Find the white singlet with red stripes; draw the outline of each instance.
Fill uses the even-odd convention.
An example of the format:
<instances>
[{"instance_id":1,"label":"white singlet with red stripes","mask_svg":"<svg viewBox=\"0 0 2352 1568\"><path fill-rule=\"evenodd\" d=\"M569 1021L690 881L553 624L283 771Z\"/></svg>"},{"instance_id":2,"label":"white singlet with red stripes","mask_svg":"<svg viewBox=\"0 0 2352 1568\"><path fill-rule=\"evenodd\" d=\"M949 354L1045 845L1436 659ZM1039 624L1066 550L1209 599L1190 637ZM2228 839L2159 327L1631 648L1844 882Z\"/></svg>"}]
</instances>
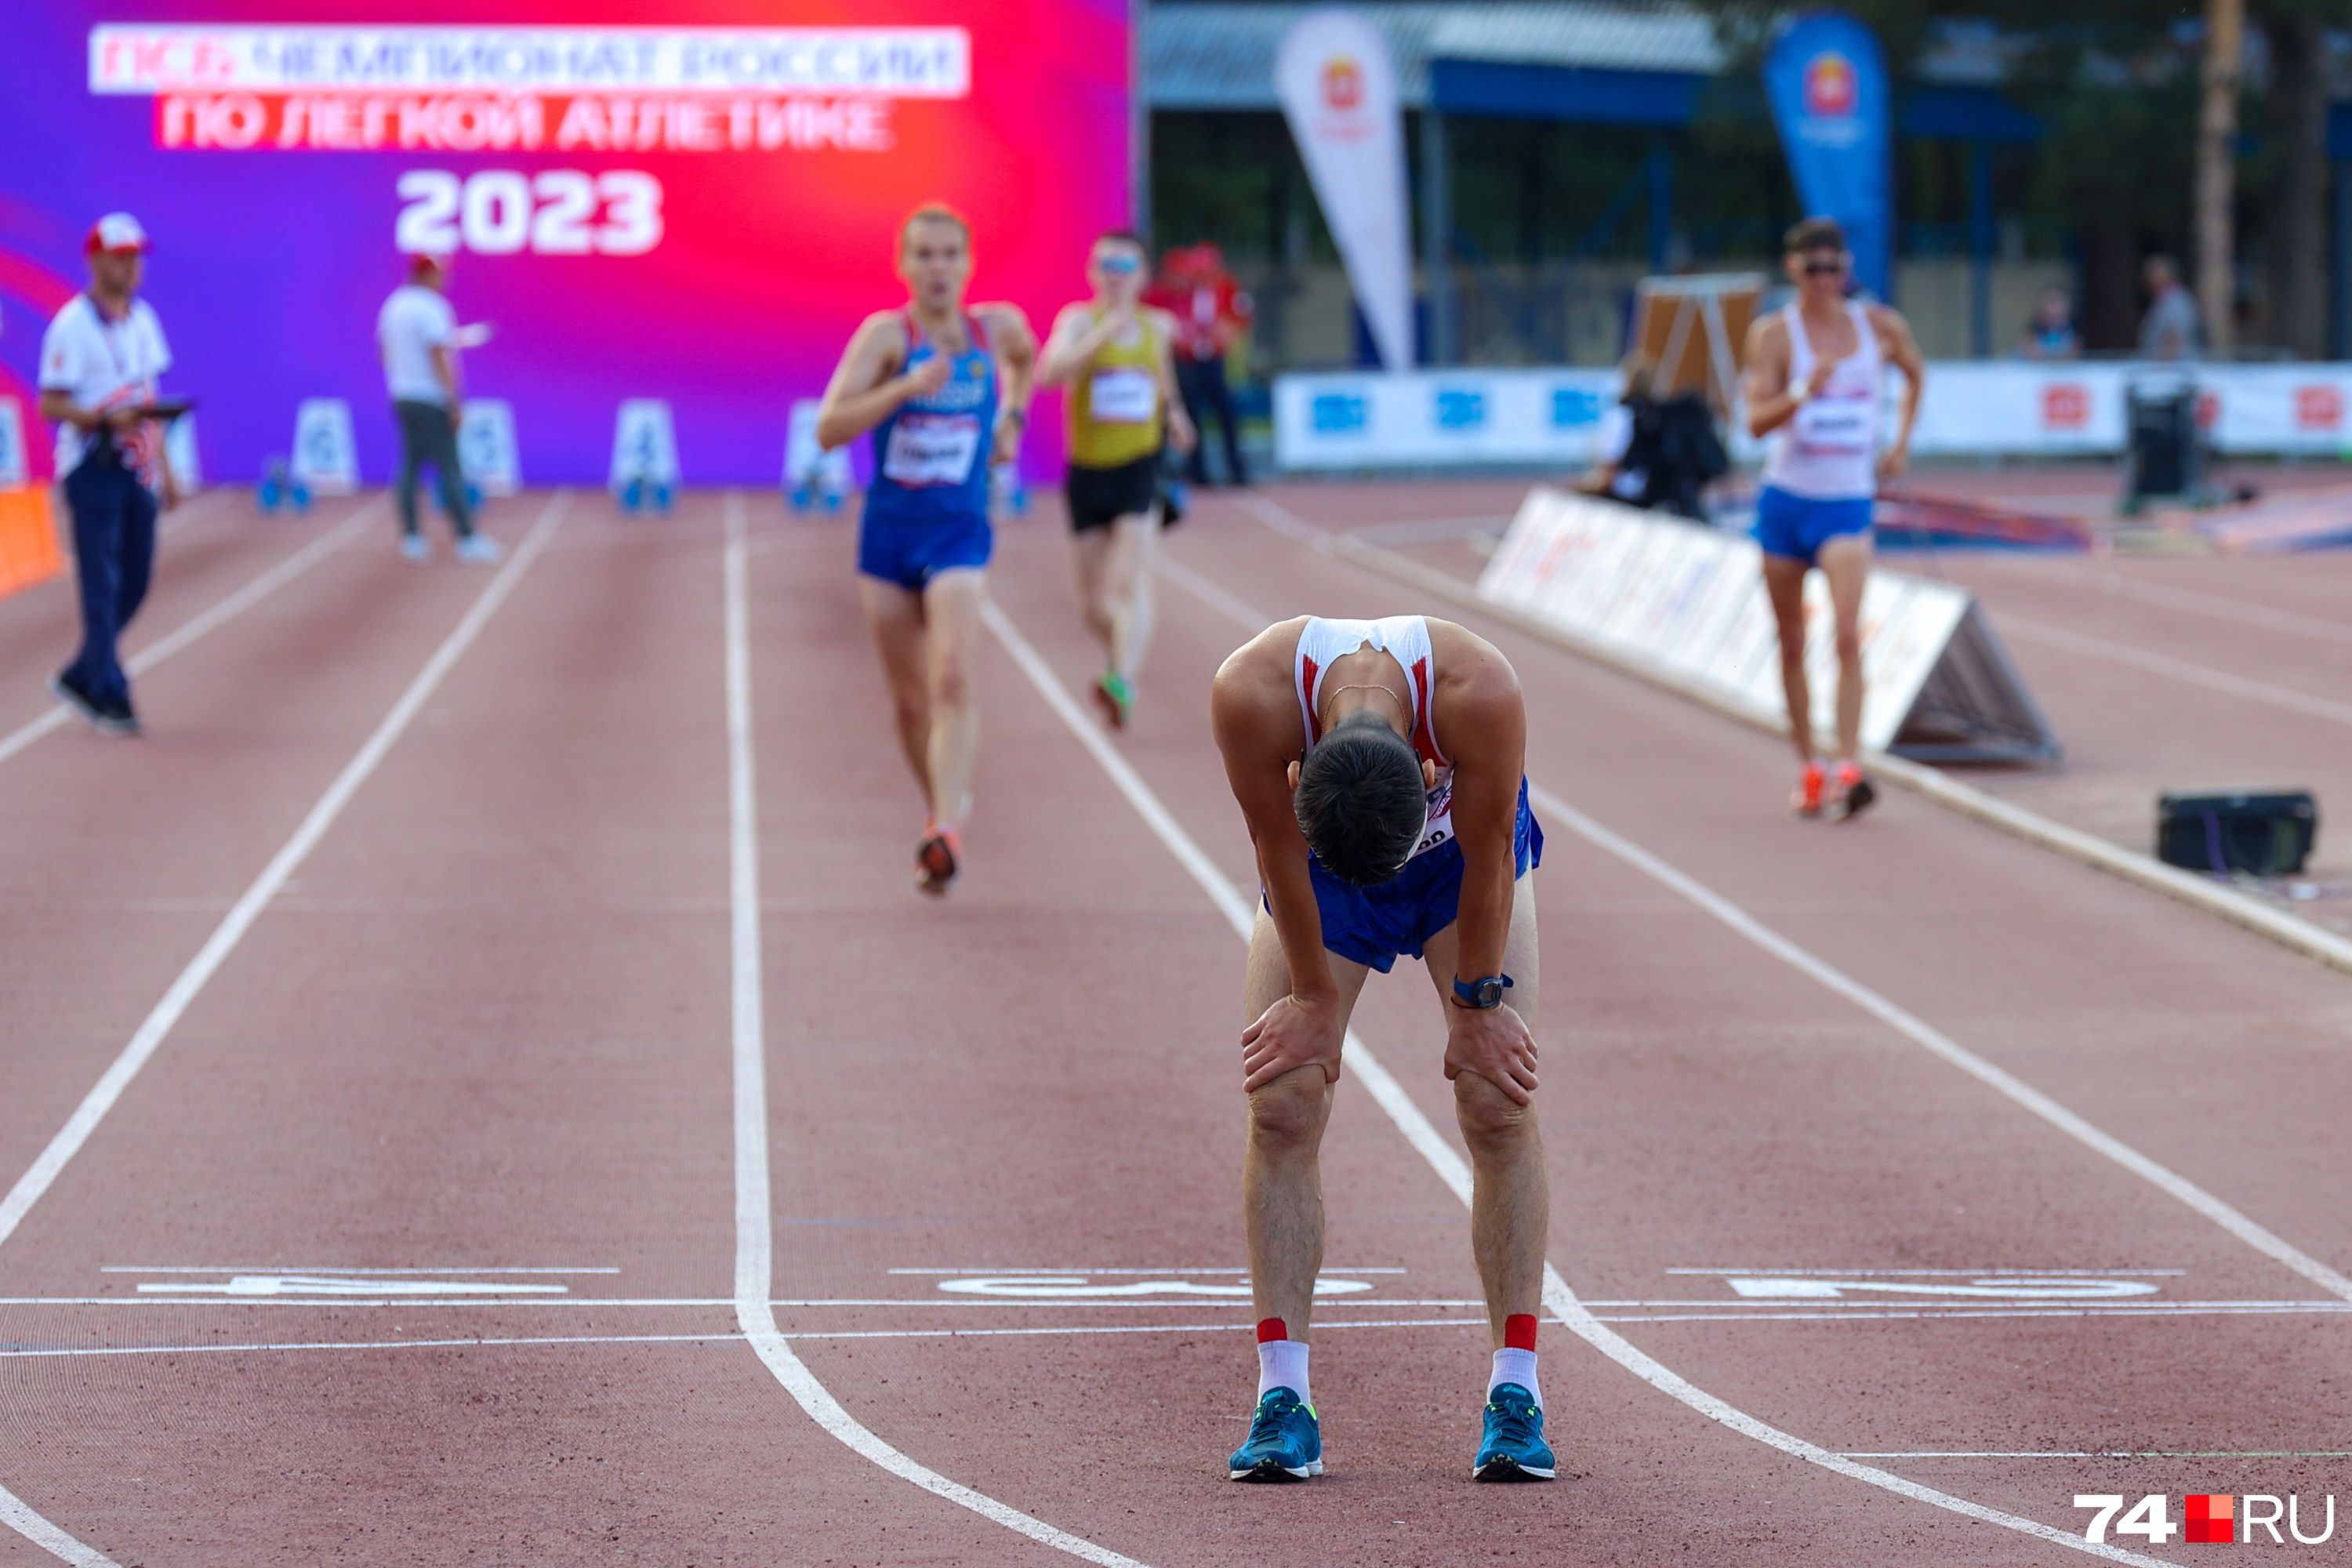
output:
<instances>
[{"instance_id":1,"label":"white singlet with red stripes","mask_svg":"<svg viewBox=\"0 0 2352 1568\"><path fill-rule=\"evenodd\" d=\"M1846 308L1857 335L1857 351L1837 361L1823 391L1801 404L1768 457L1761 480L1778 489L1810 500L1864 500L1874 498L1885 363L1881 348L1862 305L1849 301ZM1793 302L1782 310L1790 342L1790 385L1801 390L1813 372L1818 356L1806 336L1798 307Z\"/></svg>"},{"instance_id":2,"label":"white singlet with red stripes","mask_svg":"<svg viewBox=\"0 0 2352 1568\"><path fill-rule=\"evenodd\" d=\"M1370 620L1309 618L1300 631L1294 662L1295 684L1299 699L1307 748L1320 741L1319 701L1325 675L1333 662L1369 645L1391 656L1403 671L1412 698L1412 741L1419 756L1435 767L1436 783L1426 794L1426 826L1412 854L1415 857L1454 837L1450 814L1453 766L1439 746L1433 726L1434 658L1425 616L1403 616Z\"/></svg>"}]
</instances>

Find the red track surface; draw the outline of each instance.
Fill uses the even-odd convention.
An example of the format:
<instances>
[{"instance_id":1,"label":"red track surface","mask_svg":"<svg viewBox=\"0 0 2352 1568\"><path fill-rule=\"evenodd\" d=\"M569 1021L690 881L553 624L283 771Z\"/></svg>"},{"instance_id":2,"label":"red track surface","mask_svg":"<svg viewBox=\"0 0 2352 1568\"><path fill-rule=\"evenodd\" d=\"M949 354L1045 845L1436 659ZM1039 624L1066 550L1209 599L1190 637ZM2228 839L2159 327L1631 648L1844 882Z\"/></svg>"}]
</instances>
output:
<instances>
[{"instance_id":1,"label":"red track surface","mask_svg":"<svg viewBox=\"0 0 2352 1568\"><path fill-rule=\"evenodd\" d=\"M879 1468L811 1421L738 1332L726 658L720 497L691 496L667 521L625 521L583 498L299 868L0 1250L0 1488L125 1565L298 1563L1042 1563L1074 1561ZM1543 1341L1550 1422L1570 1479L1513 1489L1467 1482L1486 1348L1460 1205L1351 1077L1326 1149L1333 1278L1370 1285L1321 1309L1316 1377L1332 1474L1304 1489L1238 1489L1221 1479L1253 1389L1247 1300L1215 1293L1013 1298L940 1289L948 1270L1232 1289L1239 1273L1238 942L1218 910L999 647L981 662L987 729L965 880L937 904L908 887L919 805L893 747L850 584L848 527L782 521L758 498L747 555L776 1316L807 1370L882 1444L1004 1506L1155 1567L1209 1563L2060 1563L2079 1552L1798 1461L1674 1401L1556 1326ZM2055 1452L2331 1453L2347 1448L2350 1307L1907 1038L1554 817L1539 891L1547 952L1546 1119L1556 1187L1551 1259L1593 1312L1677 1374L1766 1423L1930 1488L2074 1533L2076 1492L2351 1492L2341 1458L1951 1458ZM1901 795L1849 828L1789 824L1780 744L1504 629L1486 626L1529 692L1534 781L1871 989L2337 1269L2352 1268L2344 980L2235 930ZM56 732L0 763L0 1183L26 1171L493 577L402 566L384 530L328 556L142 679L144 742ZM1434 609L1213 499L1177 533L1143 709L1118 750L1230 881L1252 875L1205 725L1206 681L1246 616ZM242 520L226 500L174 535L142 633L163 636L321 529ZM1091 670L1052 519L1005 531L995 597L1071 688ZM1850 1290L1841 1300L1743 1299L1721 1271L1903 1286L2069 1269L2159 1288L2104 1305ZM1427 983L1403 973L1369 990L1358 1029L1433 1121L1448 1105ZM1322 525L1507 513L1517 492L1401 486L1277 494ZM47 588L0 604L13 725L71 641L69 596ZM365 1270L370 1290L225 1297L229 1279ZM514 543L546 504L507 502L495 529ZM52 1559L0 1531L0 1563Z\"/></svg>"}]
</instances>

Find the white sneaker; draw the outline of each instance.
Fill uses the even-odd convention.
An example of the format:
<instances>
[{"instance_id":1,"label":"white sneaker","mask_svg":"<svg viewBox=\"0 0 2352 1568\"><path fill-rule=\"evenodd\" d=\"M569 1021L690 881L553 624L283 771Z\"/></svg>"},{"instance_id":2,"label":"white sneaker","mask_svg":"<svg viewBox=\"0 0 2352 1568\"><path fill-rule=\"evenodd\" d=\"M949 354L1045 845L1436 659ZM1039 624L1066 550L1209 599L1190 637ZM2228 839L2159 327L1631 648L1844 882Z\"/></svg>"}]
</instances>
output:
<instances>
[{"instance_id":1,"label":"white sneaker","mask_svg":"<svg viewBox=\"0 0 2352 1568\"><path fill-rule=\"evenodd\" d=\"M409 563L425 563L430 559L430 545L421 533L403 535L399 546L401 556Z\"/></svg>"},{"instance_id":2,"label":"white sneaker","mask_svg":"<svg viewBox=\"0 0 2352 1568\"><path fill-rule=\"evenodd\" d=\"M499 543L486 535L478 532L458 542L455 548L455 555L461 562L477 564L494 564L502 560L505 552Z\"/></svg>"}]
</instances>

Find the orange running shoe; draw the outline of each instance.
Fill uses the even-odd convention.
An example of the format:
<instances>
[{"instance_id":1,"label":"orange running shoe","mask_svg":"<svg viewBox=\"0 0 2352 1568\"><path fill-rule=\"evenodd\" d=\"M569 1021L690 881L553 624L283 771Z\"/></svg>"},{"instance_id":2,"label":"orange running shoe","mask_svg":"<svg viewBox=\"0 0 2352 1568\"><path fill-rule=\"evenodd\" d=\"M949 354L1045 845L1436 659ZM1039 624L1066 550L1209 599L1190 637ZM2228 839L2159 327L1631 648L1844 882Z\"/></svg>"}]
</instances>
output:
<instances>
[{"instance_id":1,"label":"orange running shoe","mask_svg":"<svg viewBox=\"0 0 2352 1568\"><path fill-rule=\"evenodd\" d=\"M1872 804L1875 796L1874 787L1854 761L1848 759L1838 763L1829 782L1828 795L1822 809L1825 816L1832 821L1849 820Z\"/></svg>"},{"instance_id":2,"label":"orange running shoe","mask_svg":"<svg viewBox=\"0 0 2352 1568\"><path fill-rule=\"evenodd\" d=\"M1824 763L1817 759L1804 763L1797 787L1790 797L1790 809L1791 815L1801 818L1817 818L1822 814L1827 772Z\"/></svg>"},{"instance_id":3,"label":"orange running shoe","mask_svg":"<svg viewBox=\"0 0 2352 1568\"><path fill-rule=\"evenodd\" d=\"M918 871L916 885L918 889L935 896L944 894L959 874L961 848L959 835L954 828L928 824L916 858Z\"/></svg>"}]
</instances>

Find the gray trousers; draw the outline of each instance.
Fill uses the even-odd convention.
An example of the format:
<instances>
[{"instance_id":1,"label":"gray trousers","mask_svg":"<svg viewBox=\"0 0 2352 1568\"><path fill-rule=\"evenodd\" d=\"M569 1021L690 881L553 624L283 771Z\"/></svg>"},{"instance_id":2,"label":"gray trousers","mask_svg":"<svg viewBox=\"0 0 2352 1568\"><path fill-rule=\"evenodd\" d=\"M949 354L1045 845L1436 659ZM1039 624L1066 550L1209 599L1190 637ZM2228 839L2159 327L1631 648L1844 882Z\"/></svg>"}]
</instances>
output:
<instances>
[{"instance_id":1,"label":"gray trousers","mask_svg":"<svg viewBox=\"0 0 2352 1568\"><path fill-rule=\"evenodd\" d=\"M437 404L402 399L394 403L402 437L403 456L397 487L397 498L404 533L414 535L419 531L417 500L420 468L428 462L436 468L440 500L460 539L471 538L474 529L449 409Z\"/></svg>"}]
</instances>

